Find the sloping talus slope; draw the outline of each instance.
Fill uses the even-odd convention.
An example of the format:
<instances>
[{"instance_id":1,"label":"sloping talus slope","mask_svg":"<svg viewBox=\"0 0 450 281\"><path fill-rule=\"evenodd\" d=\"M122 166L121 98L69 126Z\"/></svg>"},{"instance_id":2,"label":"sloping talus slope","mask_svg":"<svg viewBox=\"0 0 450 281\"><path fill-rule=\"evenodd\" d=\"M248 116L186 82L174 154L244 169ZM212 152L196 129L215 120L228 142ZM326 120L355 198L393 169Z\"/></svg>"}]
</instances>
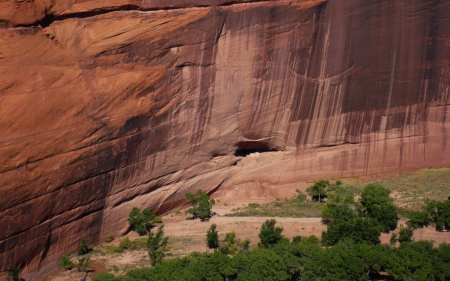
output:
<instances>
[{"instance_id":1,"label":"sloping talus slope","mask_svg":"<svg viewBox=\"0 0 450 281\"><path fill-rule=\"evenodd\" d=\"M269 185L293 183L299 180L367 174L450 164L450 1L406 0L344 0L253 1L201 0L146 1L123 0L95 1L8 0L0 2L0 268L4 275L9 265L20 265L28 281L55 267L62 252L75 249L81 238L88 236L93 243L127 230L127 213L134 205L162 212L183 202L185 193L201 188L208 192L224 186L245 184L257 180Z\"/></svg>"}]
</instances>

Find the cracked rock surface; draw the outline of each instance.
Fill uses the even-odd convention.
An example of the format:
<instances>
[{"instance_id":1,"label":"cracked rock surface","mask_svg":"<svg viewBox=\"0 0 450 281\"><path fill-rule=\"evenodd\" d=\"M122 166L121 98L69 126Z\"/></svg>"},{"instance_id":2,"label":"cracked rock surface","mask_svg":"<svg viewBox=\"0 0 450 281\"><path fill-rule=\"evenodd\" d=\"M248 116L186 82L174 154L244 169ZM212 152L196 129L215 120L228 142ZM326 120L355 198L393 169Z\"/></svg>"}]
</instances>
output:
<instances>
[{"instance_id":1,"label":"cracked rock surface","mask_svg":"<svg viewBox=\"0 0 450 281\"><path fill-rule=\"evenodd\" d=\"M95 1L7 0L0 4L0 280L10 265L22 266L25 280L34 280L56 267L63 252L76 250L81 238L88 237L94 243L127 231L127 216L132 207L149 208L160 214L186 202L184 194L201 188L209 193L226 186L238 186L257 181L269 185L290 184L303 180L360 175L450 165L450 2L419 0L371 1L351 0L246 1L216 0L141 1L123 0Z\"/></svg>"}]
</instances>

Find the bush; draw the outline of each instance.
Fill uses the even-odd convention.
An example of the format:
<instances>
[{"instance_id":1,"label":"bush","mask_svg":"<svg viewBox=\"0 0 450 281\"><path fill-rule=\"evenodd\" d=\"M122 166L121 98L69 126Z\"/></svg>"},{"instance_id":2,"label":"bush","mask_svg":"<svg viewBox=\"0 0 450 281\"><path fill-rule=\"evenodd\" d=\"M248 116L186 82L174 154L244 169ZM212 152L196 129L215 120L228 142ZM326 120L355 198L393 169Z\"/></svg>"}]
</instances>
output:
<instances>
[{"instance_id":1,"label":"bush","mask_svg":"<svg viewBox=\"0 0 450 281\"><path fill-rule=\"evenodd\" d=\"M267 248L278 243L282 238L281 234L283 230L283 228L279 227L275 227L276 221L275 219L269 219L271 220L267 220L262 224L261 229L259 235L260 241L259 246L266 248Z\"/></svg>"},{"instance_id":2,"label":"bush","mask_svg":"<svg viewBox=\"0 0 450 281\"><path fill-rule=\"evenodd\" d=\"M114 239L114 237L112 236L108 236L105 241L105 242L109 243L113 241Z\"/></svg>"},{"instance_id":3,"label":"bush","mask_svg":"<svg viewBox=\"0 0 450 281\"><path fill-rule=\"evenodd\" d=\"M320 180L316 182L315 182L313 186L307 188L306 190L315 202L316 201L322 202L323 199L327 197L327 194L326 189L330 184L328 180Z\"/></svg>"},{"instance_id":4,"label":"bush","mask_svg":"<svg viewBox=\"0 0 450 281\"><path fill-rule=\"evenodd\" d=\"M65 269L65 270L69 270L76 266L75 265L72 261L70 257L71 256L71 252L69 251L65 253L61 256L61 257L60 261L59 266Z\"/></svg>"},{"instance_id":5,"label":"bush","mask_svg":"<svg viewBox=\"0 0 450 281\"><path fill-rule=\"evenodd\" d=\"M148 255L149 255L152 266L154 266L158 264L161 264L163 259L165 256L165 249L168 243L168 237L164 237L164 225L161 225L158 229L156 235L151 232L150 232L148 236L147 243Z\"/></svg>"},{"instance_id":6,"label":"bush","mask_svg":"<svg viewBox=\"0 0 450 281\"><path fill-rule=\"evenodd\" d=\"M296 199L300 202L305 202L307 198L307 196L301 191L297 189L296 192L299 194L296 197Z\"/></svg>"},{"instance_id":7,"label":"bush","mask_svg":"<svg viewBox=\"0 0 450 281\"><path fill-rule=\"evenodd\" d=\"M192 208L189 209L185 212L188 214L192 214L194 219L198 217L199 218L203 221L208 218L210 217L212 207L215 203L214 199L210 199L209 195L199 189L196 194L197 195L190 194L192 193L187 193L186 196L192 204Z\"/></svg>"},{"instance_id":8,"label":"bush","mask_svg":"<svg viewBox=\"0 0 450 281\"><path fill-rule=\"evenodd\" d=\"M9 269L8 279L6 280L11 281L22 281L23 279L19 277L20 269L20 268L12 266L10 266Z\"/></svg>"},{"instance_id":9,"label":"bush","mask_svg":"<svg viewBox=\"0 0 450 281\"><path fill-rule=\"evenodd\" d=\"M155 216L152 222L155 223L163 223L163 221L161 217L157 216Z\"/></svg>"},{"instance_id":10,"label":"bush","mask_svg":"<svg viewBox=\"0 0 450 281\"><path fill-rule=\"evenodd\" d=\"M251 241L249 240L251 239L246 238L241 242L240 243L240 250L243 251L249 251Z\"/></svg>"},{"instance_id":11,"label":"bush","mask_svg":"<svg viewBox=\"0 0 450 281\"><path fill-rule=\"evenodd\" d=\"M302 239L302 236L296 236L294 237L293 238L291 244L297 244L301 243Z\"/></svg>"},{"instance_id":12,"label":"bush","mask_svg":"<svg viewBox=\"0 0 450 281\"><path fill-rule=\"evenodd\" d=\"M210 228L207 232L207 236L206 240L208 248L213 249L217 249L219 246L218 233L216 230L217 226L216 224L212 224Z\"/></svg>"},{"instance_id":13,"label":"bush","mask_svg":"<svg viewBox=\"0 0 450 281\"><path fill-rule=\"evenodd\" d=\"M399 232L398 241L399 242L401 243L406 242L410 242L412 241L413 233L413 229L409 227L405 228L401 227Z\"/></svg>"},{"instance_id":14,"label":"bush","mask_svg":"<svg viewBox=\"0 0 450 281\"><path fill-rule=\"evenodd\" d=\"M87 269L91 262L90 257L91 256L86 256L77 259L78 261L78 265L77 263L76 267L79 272L87 272Z\"/></svg>"},{"instance_id":15,"label":"bush","mask_svg":"<svg viewBox=\"0 0 450 281\"><path fill-rule=\"evenodd\" d=\"M149 210L145 209L141 212L139 208L135 207L130 211L128 220L130 224L131 228L141 235L143 235L147 233L152 224L152 220L156 219L155 218L155 215L151 212Z\"/></svg>"},{"instance_id":16,"label":"bush","mask_svg":"<svg viewBox=\"0 0 450 281\"><path fill-rule=\"evenodd\" d=\"M119 248L122 250L129 249L132 243L128 237L125 237L121 239L119 244Z\"/></svg>"},{"instance_id":17,"label":"bush","mask_svg":"<svg viewBox=\"0 0 450 281\"><path fill-rule=\"evenodd\" d=\"M78 254L81 255L85 255L89 253L90 252L90 248L88 247L89 239L85 238L83 238L80 243L79 247L78 248Z\"/></svg>"}]
</instances>

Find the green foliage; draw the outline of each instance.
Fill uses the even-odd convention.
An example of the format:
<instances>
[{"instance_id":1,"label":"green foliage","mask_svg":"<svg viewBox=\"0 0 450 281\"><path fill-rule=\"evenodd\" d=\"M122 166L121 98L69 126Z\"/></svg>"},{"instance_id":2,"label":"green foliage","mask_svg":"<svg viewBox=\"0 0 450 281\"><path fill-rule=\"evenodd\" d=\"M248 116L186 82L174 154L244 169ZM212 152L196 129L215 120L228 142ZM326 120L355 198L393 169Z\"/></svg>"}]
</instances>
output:
<instances>
[{"instance_id":1,"label":"green foliage","mask_svg":"<svg viewBox=\"0 0 450 281\"><path fill-rule=\"evenodd\" d=\"M377 183L374 183L366 185L361 195L360 204L359 208L360 216L367 218L371 218L377 220L382 229L382 231L387 232L396 229L398 220L396 208L390 195L391 191L388 189Z\"/></svg>"},{"instance_id":2,"label":"green foliage","mask_svg":"<svg viewBox=\"0 0 450 281\"><path fill-rule=\"evenodd\" d=\"M219 245L218 232L216 231L217 225L213 223L207 232L207 235L206 240L208 248L213 249L215 249L219 247Z\"/></svg>"},{"instance_id":3,"label":"green foliage","mask_svg":"<svg viewBox=\"0 0 450 281\"><path fill-rule=\"evenodd\" d=\"M91 262L90 257L91 256L84 256L84 257L77 258L78 262L76 265L77 270L80 272L87 272L87 269Z\"/></svg>"},{"instance_id":4,"label":"green foliage","mask_svg":"<svg viewBox=\"0 0 450 281\"><path fill-rule=\"evenodd\" d=\"M80 244L78 248L78 254L81 255L85 255L89 253L90 252L90 248L88 246L89 243L89 239L87 238L83 238L80 242Z\"/></svg>"},{"instance_id":5,"label":"green foliage","mask_svg":"<svg viewBox=\"0 0 450 281\"><path fill-rule=\"evenodd\" d=\"M201 190L199 189L195 195L191 193L187 193L186 196L188 200L192 203L192 208L188 209L185 213L193 215L193 218L199 218L203 221L210 217L212 207L215 203L214 199L210 199L209 195Z\"/></svg>"},{"instance_id":6,"label":"green foliage","mask_svg":"<svg viewBox=\"0 0 450 281\"><path fill-rule=\"evenodd\" d=\"M397 241L398 243L398 235L396 233L392 233L390 240L390 245L395 245L396 243Z\"/></svg>"},{"instance_id":7,"label":"green foliage","mask_svg":"<svg viewBox=\"0 0 450 281\"><path fill-rule=\"evenodd\" d=\"M254 209L255 208L259 208L261 205L258 203L249 203L248 206L248 208Z\"/></svg>"},{"instance_id":8,"label":"green foliage","mask_svg":"<svg viewBox=\"0 0 450 281\"><path fill-rule=\"evenodd\" d=\"M61 257L60 261L59 266L67 270L71 269L76 266L75 265L72 261L70 257L71 256L71 252L69 251L65 253L61 256Z\"/></svg>"},{"instance_id":9,"label":"green foliage","mask_svg":"<svg viewBox=\"0 0 450 281\"><path fill-rule=\"evenodd\" d=\"M239 242L237 241L236 236L234 231L227 233L223 241L220 244L222 245L219 247L219 251L224 254L227 255L229 254L232 255L236 254L238 251Z\"/></svg>"},{"instance_id":10,"label":"green foliage","mask_svg":"<svg viewBox=\"0 0 450 281\"><path fill-rule=\"evenodd\" d=\"M114 239L115 238L111 235L109 236L105 239L105 242L109 243L113 241Z\"/></svg>"},{"instance_id":11,"label":"green foliage","mask_svg":"<svg viewBox=\"0 0 450 281\"><path fill-rule=\"evenodd\" d=\"M155 215L151 212L149 210L145 209L141 212L139 208L135 207L130 211L129 215L129 219L128 220L132 229L141 235L145 235L148 231L149 229L152 225L152 221L155 219Z\"/></svg>"},{"instance_id":12,"label":"green foliage","mask_svg":"<svg viewBox=\"0 0 450 281\"><path fill-rule=\"evenodd\" d=\"M304 244L313 244L317 245L320 244L320 240L317 236L313 235L308 236L302 237L301 242L299 243Z\"/></svg>"},{"instance_id":13,"label":"green foliage","mask_svg":"<svg viewBox=\"0 0 450 281\"><path fill-rule=\"evenodd\" d=\"M152 222L153 223L163 223L163 221L161 217L157 216L155 216Z\"/></svg>"},{"instance_id":14,"label":"green foliage","mask_svg":"<svg viewBox=\"0 0 450 281\"><path fill-rule=\"evenodd\" d=\"M168 243L168 241L169 237L164 237L164 225L161 225L158 229L156 235L151 232L148 235L147 243L148 253L152 266L154 266L157 264L161 264L165 256L165 248Z\"/></svg>"},{"instance_id":15,"label":"green foliage","mask_svg":"<svg viewBox=\"0 0 450 281\"><path fill-rule=\"evenodd\" d=\"M380 228L376 221L357 217L349 220L343 220L333 221L328 224L327 231L322 233L322 244L328 246L334 245L343 240L348 239L358 243L362 243L363 242L372 244L376 244L380 243L379 239L380 233Z\"/></svg>"},{"instance_id":16,"label":"green foliage","mask_svg":"<svg viewBox=\"0 0 450 281\"><path fill-rule=\"evenodd\" d=\"M119 278L118 278L111 274L109 273L103 272L93 278L93 281L119 281L123 279Z\"/></svg>"},{"instance_id":17,"label":"green foliage","mask_svg":"<svg viewBox=\"0 0 450 281\"><path fill-rule=\"evenodd\" d=\"M297 244L301 243L302 240L302 236L296 236L292 238L292 242L290 243L294 244Z\"/></svg>"},{"instance_id":18,"label":"green foliage","mask_svg":"<svg viewBox=\"0 0 450 281\"><path fill-rule=\"evenodd\" d=\"M233 231L231 232L226 234L225 238L221 241L220 246L218 249L218 251L225 255L234 255L239 252L244 251L248 251L250 246L251 241L247 238L242 241L240 239L236 238L235 232Z\"/></svg>"},{"instance_id":19,"label":"green foliage","mask_svg":"<svg viewBox=\"0 0 450 281\"><path fill-rule=\"evenodd\" d=\"M221 281L228 280L247 281L274 280L321 280L325 281L346 280L407 280L428 281L447 280L450 276L450 245L442 244L437 248L433 248L433 243L426 241L402 243L399 248L391 247L387 245L374 245L363 243L356 243L350 240L344 240L331 247L323 248L315 244L289 243L278 243L269 248L257 248L252 251L244 252L238 252L232 256L224 254L219 251L212 253L192 253L186 257L166 260L152 268L145 268L128 271L124 276L115 277L105 273L100 277L96 277L93 281L157 281L190 280L194 281L213 280Z\"/></svg>"},{"instance_id":20,"label":"green foliage","mask_svg":"<svg viewBox=\"0 0 450 281\"><path fill-rule=\"evenodd\" d=\"M413 229L409 227L403 228L405 227L401 227L399 231L398 243L399 242L401 243L406 242L410 242L412 241L413 233Z\"/></svg>"},{"instance_id":21,"label":"green foliage","mask_svg":"<svg viewBox=\"0 0 450 281\"><path fill-rule=\"evenodd\" d=\"M327 193L326 190L327 188L330 184L328 180L318 180L320 181L316 181L313 186L307 188L306 190L313 200L321 202L323 199L327 197Z\"/></svg>"},{"instance_id":22,"label":"green foliage","mask_svg":"<svg viewBox=\"0 0 450 281\"><path fill-rule=\"evenodd\" d=\"M11 266L9 267L8 276L8 281L22 281L23 279L19 276L20 272L20 268L18 267Z\"/></svg>"},{"instance_id":23,"label":"green foliage","mask_svg":"<svg viewBox=\"0 0 450 281\"><path fill-rule=\"evenodd\" d=\"M281 240L282 236L281 234L283 230L283 228L279 227L275 227L276 221L275 219L269 219L271 220L267 220L262 224L259 235L260 241L259 246L266 248L278 243Z\"/></svg>"},{"instance_id":24,"label":"green foliage","mask_svg":"<svg viewBox=\"0 0 450 281\"><path fill-rule=\"evenodd\" d=\"M303 192L297 189L296 192L299 194L296 197L296 198L299 202L303 202L302 203L306 201L307 197Z\"/></svg>"},{"instance_id":25,"label":"green foliage","mask_svg":"<svg viewBox=\"0 0 450 281\"><path fill-rule=\"evenodd\" d=\"M243 251L249 251L251 241L249 240L251 239L246 238L240 242L240 250Z\"/></svg>"}]
</instances>

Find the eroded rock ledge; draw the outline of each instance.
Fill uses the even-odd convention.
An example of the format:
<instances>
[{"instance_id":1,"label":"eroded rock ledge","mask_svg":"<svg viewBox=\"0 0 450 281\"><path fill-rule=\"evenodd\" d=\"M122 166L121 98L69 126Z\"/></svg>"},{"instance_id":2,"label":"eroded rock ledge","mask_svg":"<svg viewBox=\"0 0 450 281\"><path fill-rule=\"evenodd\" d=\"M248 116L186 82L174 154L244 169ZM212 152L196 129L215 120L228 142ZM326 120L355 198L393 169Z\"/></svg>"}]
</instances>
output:
<instances>
[{"instance_id":1,"label":"eroded rock ledge","mask_svg":"<svg viewBox=\"0 0 450 281\"><path fill-rule=\"evenodd\" d=\"M24 275L29 281L56 267L62 253L76 248L81 238L88 237L95 243L110 235L119 235L127 230L126 216L133 206L146 207L161 213L183 203L185 193L201 188L209 192L230 185L238 187L257 180L272 185L295 183L300 180L360 175L450 164L449 140L450 124L450 1L413 1L309 0L287 1L208 1L204 0L156 1L64 1L36 0L0 2L0 110L0 270L4 274L10 264L22 266Z\"/></svg>"}]
</instances>

